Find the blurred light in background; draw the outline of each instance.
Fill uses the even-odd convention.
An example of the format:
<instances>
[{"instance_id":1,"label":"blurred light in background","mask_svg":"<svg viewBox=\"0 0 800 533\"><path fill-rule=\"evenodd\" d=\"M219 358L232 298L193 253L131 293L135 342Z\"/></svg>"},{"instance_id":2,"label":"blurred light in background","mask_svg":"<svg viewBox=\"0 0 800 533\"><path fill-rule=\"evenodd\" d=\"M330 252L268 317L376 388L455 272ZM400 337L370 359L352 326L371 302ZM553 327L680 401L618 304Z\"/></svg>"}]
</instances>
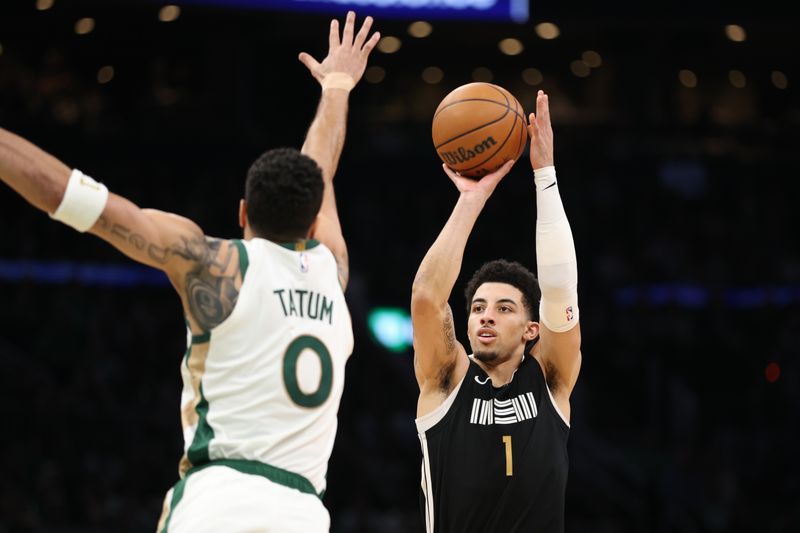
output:
<instances>
[{"instance_id":1,"label":"blurred light in background","mask_svg":"<svg viewBox=\"0 0 800 533\"><path fill-rule=\"evenodd\" d=\"M401 48L402 44L401 40L399 38L392 36L388 36L381 38L377 45L378 50L384 53L389 54L397 52Z\"/></svg>"},{"instance_id":2,"label":"blurred light in background","mask_svg":"<svg viewBox=\"0 0 800 533\"><path fill-rule=\"evenodd\" d=\"M431 84L437 84L441 82L444 76L442 69L434 66L429 66L423 70L422 74L422 78L426 83Z\"/></svg>"},{"instance_id":3,"label":"blurred light in background","mask_svg":"<svg viewBox=\"0 0 800 533\"><path fill-rule=\"evenodd\" d=\"M588 50L582 53L582 58L583 62L588 66L592 68L599 68L602 64L602 58L598 52L592 50Z\"/></svg>"},{"instance_id":4,"label":"blurred light in background","mask_svg":"<svg viewBox=\"0 0 800 533\"><path fill-rule=\"evenodd\" d=\"M410 314L405 310L400 308L380 307L372 310L368 313L367 319L369 330L374 339L383 347L393 352L405 352L412 344L412 324Z\"/></svg>"},{"instance_id":5,"label":"blurred light in background","mask_svg":"<svg viewBox=\"0 0 800 533\"><path fill-rule=\"evenodd\" d=\"M280 10L293 10L303 12L332 14L336 16L343 15L346 10L352 9L359 13L368 8L369 14L380 20L391 18L418 19L466 20L527 22L529 17L529 0L183 0L181 4L196 4L217 5L229 8L238 8Z\"/></svg>"},{"instance_id":6,"label":"blurred light in background","mask_svg":"<svg viewBox=\"0 0 800 533\"><path fill-rule=\"evenodd\" d=\"M416 21L411 24L408 29L408 33L413 37L418 38L423 38L428 36L432 33L433 29L432 25L430 23L423 21Z\"/></svg>"},{"instance_id":7,"label":"blurred light in background","mask_svg":"<svg viewBox=\"0 0 800 533\"><path fill-rule=\"evenodd\" d=\"M681 69L678 76L680 82L684 87L691 88L696 88L698 80L697 77L693 71L686 69Z\"/></svg>"},{"instance_id":8,"label":"blurred light in background","mask_svg":"<svg viewBox=\"0 0 800 533\"><path fill-rule=\"evenodd\" d=\"M591 70L587 64L582 60L573 60L570 64L570 69L573 74L578 77L584 78L590 76Z\"/></svg>"},{"instance_id":9,"label":"blurred light in background","mask_svg":"<svg viewBox=\"0 0 800 533\"><path fill-rule=\"evenodd\" d=\"M97 81L101 84L105 84L113 80L114 74L114 70L113 66L107 65L100 68L97 74Z\"/></svg>"},{"instance_id":10,"label":"blurred light in background","mask_svg":"<svg viewBox=\"0 0 800 533\"><path fill-rule=\"evenodd\" d=\"M80 35L84 35L92 32L95 26L95 22L93 18L85 17L78 20L75 24L75 33Z\"/></svg>"},{"instance_id":11,"label":"blurred light in background","mask_svg":"<svg viewBox=\"0 0 800 533\"><path fill-rule=\"evenodd\" d=\"M522 71L522 78L525 83L529 85L535 86L541 84L543 80L542 73L538 69L531 67L532 68L527 68Z\"/></svg>"},{"instance_id":12,"label":"blurred light in background","mask_svg":"<svg viewBox=\"0 0 800 533\"><path fill-rule=\"evenodd\" d=\"M560 34L560 30L557 25L547 22L536 25L534 29L537 35L541 38L547 40L551 40L557 38Z\"/></svg>"},{"instance_id":13,"label":"blurred light in background","mask_svg":"<svg viewBox=\"0 0 800 533\"><path fill-rule=\"evenodd\" d=\"M478 82L490 82L493 80L494 76L493 72L489 69L485 67L476 67L472 72L471 76L473 81Z\"/></svg>"},{"instance_id":14,"label":"blurred light in background","mask_svg":"<svg viewBox=\"0 0 800 533\"><path fill-rule=\"evenodd\" d=\"M746 40L746 31L742 26L734 24L730 24L725 26L725 33L728 38L732 41L737 42L742 42Z\"/></svg>"},{"instance_id":15,"label":"blurred light in background","mask_svg":"<svg viewBox=\"0 0 800 533\"><path fill-rule=\"evenodd\" d=\"M36 9L40 11L48 10L49 9L53 6L54 2L53 0L37 0L36 3Z\"/></svg>"},{"instance_id":16,"label":"blurred light in background","mask_svg":"<svg viewBox=\"0 0 800 533\"><path fill-rule=\"evenodd\" d=\"M746 76L741 71L737 70L731 70L728 75L729 81L731 85L737 88L744 88L746 85Z\"/></svg>"},{"instance_id":17,"label":"blurred light in background","mask_svg":"<svg viewBox=\"0 0 800 533\"><path fill-rule=\"evenodd\" d=\"M771 80L774 86L779 89L786 89L788 86L788 78L783 72L775 70L771 74Z\"/></svg>"},{"instance_id":18,"label":"blurred light in background","mask_svg":"<svg viewBox=\"0 0 800 533\"><path fill-rule=\"evenodd\" d=\"M765 369L765 376L768 382L775 383L779 379L780 375L780 368L778 364L774 362L770 362Z\"/></svg>"},{"instance_id":19,"label":"blurred light in background","mask_svg":"<svg viewBox=\"0 0 800 533\"><path fill-rule=\"evenodd\" d=\"M165 22L169 22L174 21L179 18L181 11L179 6L173 5L166 5L160 9L158 17L160 21Z\"/></svg>"},{"instance_id":20,"label":"blurred light in background","mask_svg":"<svg viewBox=\"0 0 800 533\"><path fill-rule=\"evenodd\" d=\"M524 50L524 46L520 40L513 38L506 38L499 42L498 46L502 53L506 55L513 56L519 55Z\"/></svg>"},{"instance_id":21,"label":"blurred light in background","mask_svg":"<svg viewBox=\"0 0 800 533\"><path fill-rule=\"evenodd\" d=\"M371 66L365 70L364 78L367 82L373 84L377 84L381 82L385 79L386 73L385 69L379 66Z\"/></svg>"},{"instance_id":22,"label":"blurred light in background","mask_svg":"<svg viewBox=\"0 0 800 533\"><path fill-rule=\"evenodd\" d=\"M137 265L82 263L59 261L5 260L0 259L0 281L19 282L25 281L50 285L74 284L125 287L144 286L171 286L165 274L158 270L141 265Z\"/></svg>"}]
</instances>

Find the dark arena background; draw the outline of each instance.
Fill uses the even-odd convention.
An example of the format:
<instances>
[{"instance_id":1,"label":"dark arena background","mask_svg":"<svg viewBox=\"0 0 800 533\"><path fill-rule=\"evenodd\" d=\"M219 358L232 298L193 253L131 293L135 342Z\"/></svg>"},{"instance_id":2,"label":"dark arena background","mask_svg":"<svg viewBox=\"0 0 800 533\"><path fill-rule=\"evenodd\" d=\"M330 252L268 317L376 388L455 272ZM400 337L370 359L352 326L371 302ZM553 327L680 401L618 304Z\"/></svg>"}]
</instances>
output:
<instances>
[{"instance_id":1,"label":"dark arena background","mask_svg":"<svg viewBox=\"0 0 800 533\"><path fill-rule=\"evenodd\" d=\"M501 7L484 17L462 10L413 12L402 2L197 2L2 0L0 4L0 126L24 136L138 204L188 215L211 236L240 237L236 213L247 167L264 149L301 144L320 90L296 56L304 50L321 59L326 53L328 20L354 7L360 19L371 13L384 37L363 80L352 95L348 137L336 181L339 210L351 255L350 303L357 343L348 371L325 500L335 533L422 532L418 500L421 454L414 426L417 388L413 373L408 308L415 271L458 197L433 148L429 129L436 104L452 89L471 80L490 81L508 88L529 112L540 87L550 94L559 183L577 247L583 348L583 370L574 392L566 521L568 533L800 532L800 332L800 129L800 20L767 3L641 2L484 1ZM165 492L175 483L181 449L179 364L186 345L180 302L161 274L135 264L104 243L54 222L3 185L0 195L0 533L154 532ZM533 177L526 154L499 187L477 224L452 299L459 339L466 344L463 286L468 275L485 261L503 256L535 268ZM384 13L379 4L400 6Z\"/></svg>"}]
</instances>

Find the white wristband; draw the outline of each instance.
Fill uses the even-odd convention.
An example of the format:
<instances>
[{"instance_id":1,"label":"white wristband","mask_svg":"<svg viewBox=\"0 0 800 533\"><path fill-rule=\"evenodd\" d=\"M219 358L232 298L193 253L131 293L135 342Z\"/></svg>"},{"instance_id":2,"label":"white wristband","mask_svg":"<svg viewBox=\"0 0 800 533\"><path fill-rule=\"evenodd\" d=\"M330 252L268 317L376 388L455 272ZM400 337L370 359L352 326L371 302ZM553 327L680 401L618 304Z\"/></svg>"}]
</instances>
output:
<instances>
[{"instance_id":1,"label":"white wristband","mask_svg":"<svg viewBox=\"0 0 800 533\"><path fill-rule=\"evenodd\" d=\"M68 225L80 232L86 232L94 225L104 210L109 194L106 186L85 175L80 171L74 168L68 182L62 201L54 213L50 214L51 218Z\"/></svg>"},{"instance_id":2,"label":"white wristband","mask_svg":"<svg viewBox=\"0 0 800 533\"><path fill-rule=\"evenodd\" d=\"M355 81L349 74L342 72L333 72L326 75L322 83L322 90L335 89L340 89L348 91L352 90L355 85Z\"/></svg>"}]
</instances>

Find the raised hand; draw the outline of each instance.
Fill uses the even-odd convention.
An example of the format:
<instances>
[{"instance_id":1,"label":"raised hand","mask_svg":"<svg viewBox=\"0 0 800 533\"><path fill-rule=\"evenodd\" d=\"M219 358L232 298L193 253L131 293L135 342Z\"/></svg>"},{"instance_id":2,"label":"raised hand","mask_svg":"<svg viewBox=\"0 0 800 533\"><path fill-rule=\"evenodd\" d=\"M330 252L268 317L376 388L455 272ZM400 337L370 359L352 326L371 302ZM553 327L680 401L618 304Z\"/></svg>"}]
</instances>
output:
<instances>
[{"instance_id":1,"label":"raised hand","mask_svg":"<svg viewBox=\"0 0 800 533\"><path fill-rule=\"evenodd\" d=\"M514 160L509 160L505 164L495 171L477 180L470 178L463 177L445 164L442 165L445 172L458 189L460 193L472 196L475 195L487 199L491 195L498 184L514 165Z\"/></svg>"},{"instance_id":2,"label":"raised hand","mask_svg":"<svg viewBox=\"0 0 800 533\"><path fill-rule=\"evenodd\" d=\"M354 35L356 17L354 11L348 11L341 39L339 33L339 22L335 18L331 22L329 36L329 50L327 55L321 63L305 52L300 53L299 59L309 70L314 77L322 84L328 75L335 72L346 74L351 77L354 83L358 83L364 72L368 57L380 38L380 32L375 32L368 38L373 21L372 17L367 17L358 33Z\"/></svg>"},{"instance_id":3,"label":"raised hand","mask_svg":"<svg viewBox=\"0 0 800 533\"><path fill-rule=\"evenodd\" d=\"M548 95L539 89L537 96L536 103L536 113L531 113L529 117L529 122L528 129L531 141L530 144L530 158L533 169L539 169L548 166L554 165L553 133L550 118Z\"/></svg>"}]
</instances>

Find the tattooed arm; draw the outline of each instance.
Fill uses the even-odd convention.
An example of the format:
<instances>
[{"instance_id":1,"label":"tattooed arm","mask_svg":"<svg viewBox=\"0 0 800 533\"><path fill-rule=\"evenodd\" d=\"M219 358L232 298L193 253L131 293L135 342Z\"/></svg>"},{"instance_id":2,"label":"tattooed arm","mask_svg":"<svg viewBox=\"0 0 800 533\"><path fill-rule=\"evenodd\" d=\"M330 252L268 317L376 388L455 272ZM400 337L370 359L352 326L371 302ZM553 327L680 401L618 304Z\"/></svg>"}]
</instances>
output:
<instances>
[{"instance_id":1,"label":"tattooed arm","mask_svg":"<svg viewBox=\"0 0 800 533\"><path fill-rule=\"evenodd\" d=\"M155 210L142 209L123 197L110 193L102 214L90 231L136 261L163 270L181 296L194 330L198 332L210 330L230 314L235 303L241 283L241 276L238 270L238 249L230 242L206 238L197 224L183 217ZM0 128L0 179L35 207L52 214L61 203L71 171L64 163L25 140Z\"/></svg>"},{"instance_id":2,"label":"tattooed arm","mask_svg":"<svg viewBox=\"0 0 800 533\"><path fill-rule=\"evenodd\" d=\"M209 331L230 315L237 300L242 280L239 268L239 249L230 241L206 237L199 226L187 218L153 209L142 209L126 199L112 193L102 215L90 232L104 240L132 259L164 271L181 297L185 311L195 333Z\"/></svg>"},{"instance_id":3,"label":"tattooed arm","mask_svg":"<svg viewBox=\"0 0 800 533\"><path fill-rule=\"evenodd\" d=\"M514 161L510 161L494 172L477 181L462 177L445 166L444 170L459 190L460 196L447 222L421 263L412 286L411 305L415 359L415 372L420 389L417 416L422 416L434 410L461 380L467 371L469 364L464 347L456 341L452 313L447 301L459 274L467 241L474 225L486 202L499 182L509 171Z\"/></svg>"}]
</instances>

